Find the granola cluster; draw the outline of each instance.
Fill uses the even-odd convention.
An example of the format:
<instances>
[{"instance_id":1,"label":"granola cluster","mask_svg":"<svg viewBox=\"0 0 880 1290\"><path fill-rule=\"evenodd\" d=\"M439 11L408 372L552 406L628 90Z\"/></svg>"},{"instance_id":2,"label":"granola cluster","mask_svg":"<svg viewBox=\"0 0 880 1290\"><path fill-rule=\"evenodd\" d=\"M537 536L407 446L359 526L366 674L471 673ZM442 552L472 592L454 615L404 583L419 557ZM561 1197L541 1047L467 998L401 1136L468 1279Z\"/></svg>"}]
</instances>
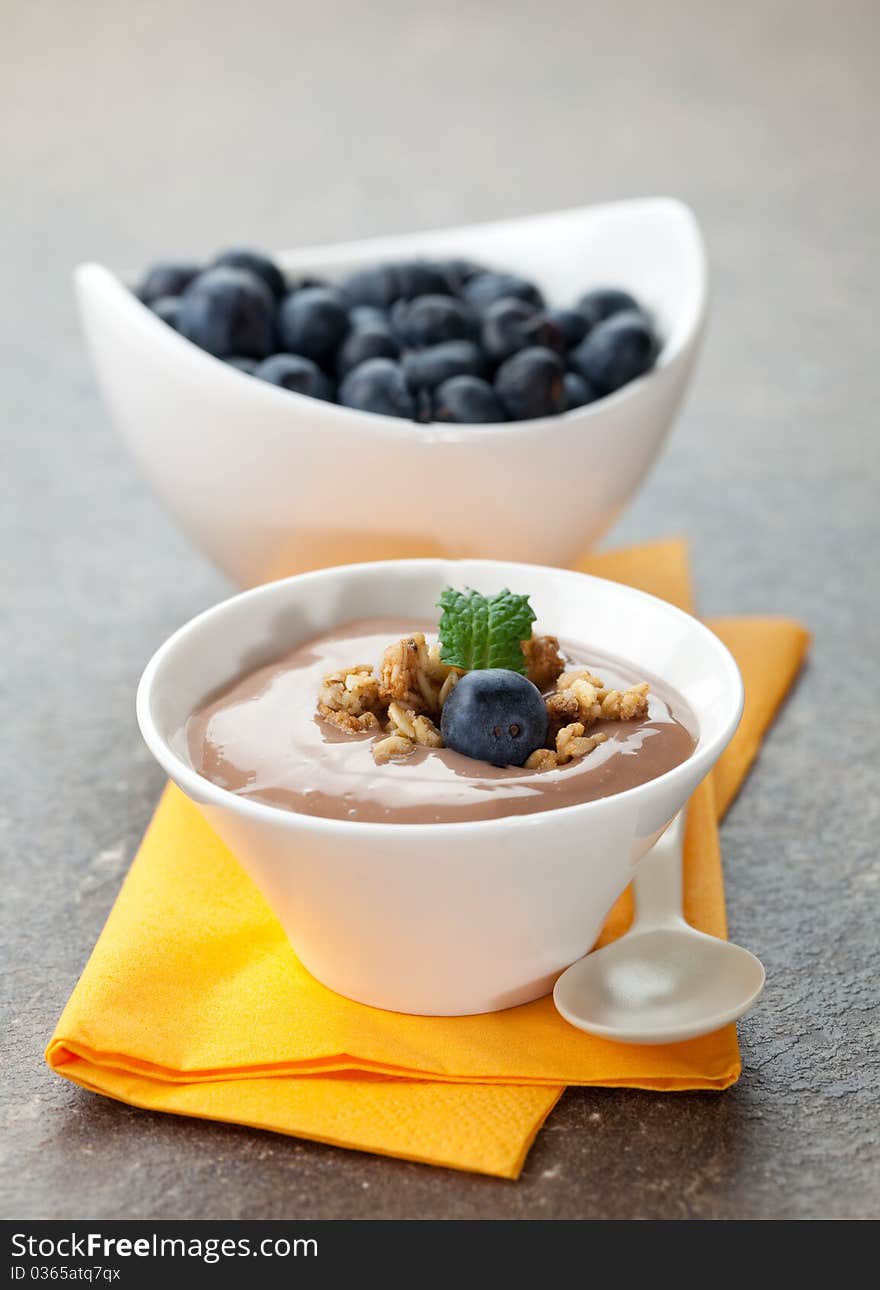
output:
<instances>
[{"instance_id":1,"label":"granola cluster","mask_svg":"<svg viewBox=\"0 0 880 1290\"><path fill-rule=\"evenodd\" d=\"M324 720L349 734L385 733L373 746L373 758L379 764L409 756L417 746L443 747L438 723L444 702L463 673L441 661L439 644L428 645L423 633L415 633L387 646L377 676L372 665L361 664L326 674L319 690L317 713ZM548 746L531 753L525 768L539 771L557 768L584 756L608 738L604 732L587 733L599 720L638 720L647 717L649 685L646 681L623 690L605 688L603 681L585 668L567 671L556 636L534 636L523 644L527 677L534 683L544 694L549 718Z\"/></svg>"},{"instance_id":2,"label":"granola cluster","mask_svg":"<svg viewBox=\"0 0 880 1290\"><path fill-rule=\"evenodd\" d=\"M378 679L374 676L372 665L363 664L326 674L322 682L318 699L318 713L325 720L347 733L356 734L378 729L380 725L379 715L382 706Z\"/></svg>"},{"instance_id":3,"label":"granola cluster","mask_svg":"<svg viewBox=\"0 0 880 1290\"><path fill-rule=\"evenodd\" d=\"M458 679L460 672L440 662L440 645L429 646L421 632L388 645L376 676L372 665L362 664L325 675L318 697L318 716L350 734L384 730L386 737L376 742L372 750L378 764L409 755L417 745L442 747L442 739L434 719L439 717L443 703Z\"/></svg>"},{"instance_id":4,"label":"granola cluster","mask_svg":"<svg viewBox=\"0 0 880 1290\"><path fill-rule=\"evenodd\" d=\"M536 750L525 763L526 768L541 770L553 769L585 755L608 738L602 730L591 735L586 732L599 720L641 720L648 715L648 682L642 682L623 690L606 688L600 678L584 668L562 673L557 678L555 691L545 698L549 718L548 747Z\"/></svg>"}]
</instances>

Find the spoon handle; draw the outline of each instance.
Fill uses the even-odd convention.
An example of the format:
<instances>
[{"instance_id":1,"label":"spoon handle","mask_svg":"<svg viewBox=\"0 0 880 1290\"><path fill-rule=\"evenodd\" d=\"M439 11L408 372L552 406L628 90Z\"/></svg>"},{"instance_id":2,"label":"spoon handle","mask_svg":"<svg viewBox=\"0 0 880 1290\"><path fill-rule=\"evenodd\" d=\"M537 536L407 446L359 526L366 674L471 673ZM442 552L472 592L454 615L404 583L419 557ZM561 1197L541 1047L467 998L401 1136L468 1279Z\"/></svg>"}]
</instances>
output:
<instances>
[{"instance_id":1,"label":"spoon handle","mask_svg":"<svg viewBox=\"0 0 880 1290\"><path fill-rule=\"evenodd\" d=\"M683 922L682 888L683 847L686 810L681 810L639 865L632 886L635 905L634 925L641 927L678 925Z\"/></svg>"}]
</instances>

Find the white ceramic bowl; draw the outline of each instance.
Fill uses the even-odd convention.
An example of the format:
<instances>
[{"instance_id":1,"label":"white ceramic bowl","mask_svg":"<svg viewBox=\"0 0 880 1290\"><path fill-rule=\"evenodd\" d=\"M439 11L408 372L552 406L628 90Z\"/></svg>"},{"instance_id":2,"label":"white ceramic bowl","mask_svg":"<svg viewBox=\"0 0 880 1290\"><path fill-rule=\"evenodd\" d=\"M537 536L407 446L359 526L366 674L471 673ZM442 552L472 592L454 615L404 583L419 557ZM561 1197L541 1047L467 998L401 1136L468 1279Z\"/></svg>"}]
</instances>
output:
<instances>
[{"instance_id":1,"label":"white ceramic bowl","mask_svg":"<svg viewBox=\"0 0 880 1290\"><path fill-rule=\"evenodd\" d=\"M243 374L202 351L160 321L108 270L93 263L77 269L76 284L82 320L104 397L119 429L147 478L190 537L239 585L249 586L300 571L344 562L416 556L483 557L569 564L616 520L657 454L685 389L704 323L707 268L695 216L678 201L658 197L477 226L293 252L277 257L286 271L337 278L356 266L395 258L461 255L522 272L537 282L553 303L568 304L592 285L616 284L632 290L653 312L664 344L655 370L604 400L555 418L488 426L424 425L366 414L294 394Z\"/></svg>"},{"instance_id":2,"label":"white ceramic bowl","mask_svg":"<svg viewBox=\"0 0 880 1290\"><path fill-rule=\"evenodd\" d=\"M325 985L358 1001L396 1011L440 1015L483 1012L525 1002L549 991L557 974L589 949L638 862L713 765L738 725L743 695L738 668L724 646L700 622L660 600L612 582L556 569L494 562L421 560L353 565L304 574L238 595L193 619L160 648L146 669L138 691L138 718L146 743L167 773L195 803L264 893L305 966ZM445 584L468 585L491 594L505 585L529 592L542 628L579 641L664 679L687 701L698 723L698 743L691 759L647 784L599 801L506 819L442 824L386 824L316 818L243 799L205 780L191 767L180 732L189 714L218 688L317 634L364 615L435 618L438 595Z\"/></svg>"}]
</instances>

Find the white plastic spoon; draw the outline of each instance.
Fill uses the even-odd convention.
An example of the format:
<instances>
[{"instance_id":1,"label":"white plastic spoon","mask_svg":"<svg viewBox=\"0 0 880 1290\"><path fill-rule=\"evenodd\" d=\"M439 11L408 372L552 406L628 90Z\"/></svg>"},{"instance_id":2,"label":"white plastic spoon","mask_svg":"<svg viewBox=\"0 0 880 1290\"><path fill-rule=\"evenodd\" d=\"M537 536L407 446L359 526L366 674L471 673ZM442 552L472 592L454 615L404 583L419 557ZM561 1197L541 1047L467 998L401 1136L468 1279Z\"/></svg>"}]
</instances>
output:
<instances>
[{"instance_id":1,"label":"white plastic spoon","mask_svg":"<svg viewBox=\"0 0 880 1290\"><path fill-rule=\"evenodd\" d=\"M610 1040L634 1044L656 1044L678 1042L709 1033L742 1016L760 995L765 979L764 967L754 955L741 947L700 932L685 922L682 913L682 862L685 812L680 812L642 862L633 881L635 914L632 926L623 937L574 963L557 979L553 997L559 1013L575 1027Z\"/></svg>"}]
</instances>

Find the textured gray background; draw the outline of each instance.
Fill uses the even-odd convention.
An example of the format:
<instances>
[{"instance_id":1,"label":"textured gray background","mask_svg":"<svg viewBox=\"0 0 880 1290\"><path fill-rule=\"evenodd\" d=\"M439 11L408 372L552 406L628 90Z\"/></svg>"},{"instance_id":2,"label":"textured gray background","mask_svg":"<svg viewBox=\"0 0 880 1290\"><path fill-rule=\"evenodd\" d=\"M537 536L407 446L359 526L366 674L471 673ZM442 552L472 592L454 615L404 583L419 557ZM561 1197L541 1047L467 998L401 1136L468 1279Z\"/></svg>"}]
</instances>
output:
<instances>
[{"instance_id":1,"label":"textured gray background","mask_svg":"<svg viewBox=\"0 0 880 1290\"><path fill-rule=\"evenodd\" d=\"M878 490L876 305L879 287L875 3L627 3L335 3L26 4L1 0L0 129L2 133L2 588L0 764L6 952L2 1215L27 1217L616 1216L849 1216L877 1214L877 830ZM85 257L133 266L167 253L206 253L239 239L273 247L474 220L641 193L676 193L693 204L707 232L714 286L714 319L691 399L656 471L611 541L686 534L705 612L778 612L802 617L816 633L813 660L723 829L732 933L764 958L770 979L759 1009L740 1027L746 1072L725 1096L571 1090L551 1118L517 1184L437 1170L232 1127L143 1113L75 1089L42 1067L42 1048L102 924L162 783L135 730L132 693L144 661L171 629L227 592L223 581L179 536L135 473L100 408L76 330L69 270Z\"/></svg>"}]
</instances>

